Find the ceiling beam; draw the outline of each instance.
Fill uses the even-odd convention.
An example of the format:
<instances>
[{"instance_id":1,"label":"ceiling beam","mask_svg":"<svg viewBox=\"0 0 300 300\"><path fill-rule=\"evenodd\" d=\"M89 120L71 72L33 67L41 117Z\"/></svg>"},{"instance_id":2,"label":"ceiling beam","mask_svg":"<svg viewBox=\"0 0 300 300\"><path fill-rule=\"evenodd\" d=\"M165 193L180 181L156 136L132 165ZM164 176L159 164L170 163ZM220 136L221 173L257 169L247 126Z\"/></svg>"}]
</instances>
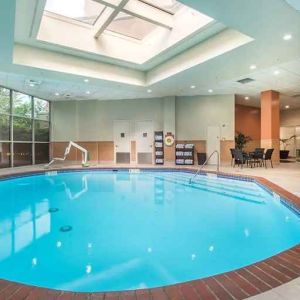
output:
<instances>
[{"instance_id":1,"label":"ceiling beam","mask_svg":"<svg viewBox=\"0 0 300 300\"><path fill-rule=\"evenodd\" d=\"M121 0L92 0L94 1L104 5L112 8L116 8L120 4Z\"/></svg>"},{"instance_id":2,"label":"ceiling beam","mask_svg":"<svg viewBox=\"0 0 300 300\"><path fill-rule=\"evenodd\" d=\"M104 11L101 16L96 22L94 26L94 38L96 38L96 39L100 36L113 20L115 18L116 14L114 13L115 11L113 8L109 7L107 7Z\"/></svg>"},{"instance_id":3,"label":"ceiling beam","mask_svg":"<svg viewBox=\"0 0 300 300\"><path fill-rule=\"evenodd\" d=\"M130 0L121 0L119 4L113 8L110 6L106 8L104 12L100 17L96 23L94 27L95 28L94 33L94 37L97 38L102 34L109 25L122 10L124 7ZM117 1L113 1L111 2L115 2ZM99 2L101 1L96 1Z\"/></svg>"},{"instance_id":4,"label":"ceiling beam","mask_svg":"<svg viewBox=\"0 0 300 300\"><path fill-rule=\"evenodd\" d=\"M130 0L123 6L122 10L126 13L133 16L137 17L154 24L168 29L173 29L173 16L170 14L160 9L146 4L146 3L135 0ZM120 0L93 0L113 9L120 7Z\"/></svg>"}]
</instances>

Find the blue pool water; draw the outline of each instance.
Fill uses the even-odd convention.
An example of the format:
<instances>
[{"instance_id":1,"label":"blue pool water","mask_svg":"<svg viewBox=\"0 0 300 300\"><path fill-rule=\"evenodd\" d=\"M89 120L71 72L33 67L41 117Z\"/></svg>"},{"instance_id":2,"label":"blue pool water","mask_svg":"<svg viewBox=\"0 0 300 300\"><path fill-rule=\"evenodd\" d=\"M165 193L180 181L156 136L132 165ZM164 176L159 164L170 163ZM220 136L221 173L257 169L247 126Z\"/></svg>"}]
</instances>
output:
<instances>
[{"instance_id":1,"label":"blue pool water","mask_svg":"<svg viewBox=\"0 0 300 300\"><path fill-rule=\"evenodd\" d=\"M213 177L199 176L193 185L187 184L191 174L180 172L161 172L147 171L138 173L103 171L70 172L47 175L39 175L0 181L0 278L45 287L75 291L113 291L162 286L204 277L232 270L261 260L294 246L300 241L300 224L298 216L285 206L276 198L254 183Z\"/></svg>"}]
</instances>

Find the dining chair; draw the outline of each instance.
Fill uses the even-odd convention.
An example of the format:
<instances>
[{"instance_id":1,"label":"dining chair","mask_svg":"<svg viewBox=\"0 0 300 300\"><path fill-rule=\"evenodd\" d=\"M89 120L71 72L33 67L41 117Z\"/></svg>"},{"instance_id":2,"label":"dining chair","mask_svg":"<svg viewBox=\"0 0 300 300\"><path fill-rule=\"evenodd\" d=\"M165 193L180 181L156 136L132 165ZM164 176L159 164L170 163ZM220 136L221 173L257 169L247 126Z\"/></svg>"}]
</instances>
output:
<instances>
[{"instance_id":1,"label":"dining chair","mask_svg":"<svg viewBox=\"0 0 300 300\"><path fill-rule=\"evenodd\" d=\"M254 152L251 155L251 162L254 166L257 165L261 166L263 165L264 155L264 150L266 149L262 148L255 148Z\"/></svg>"},{"instance_id":2,"label":"dining chair","mask_svg":"<svg viewBox=\"0 0 300 300\"><path fill-rule=\"evenodd\" d=\"M234 168L236 164L242 168L243 168L243 166L246 161L244 156L242 150L236 149L235 148L233 152L234 154L234 162L233 166Z\"/></svg>"},{"instance_id":3,"label":"dining chair","mask_svg":"<svg viewBox=\"0 0 300 300\"><path fill-rule=\"evenodd\" d=\"M234 153L235 149L234 148L230 148L231 158L231 166L233 166L234 162Z\"/></svg>"},{"instance_id":4,"label":"dining chair","mask_svg":"<svg viewBox=\"0 0 300 300\"><path fill-rule=\"evenodd\" d=\"M263 163L266 169L267 169L267 161L270 161L271 166L273 169L272 156L274 151L273 147L272 149L267 149L263 159Z\"/></svg>"}]
</instances>

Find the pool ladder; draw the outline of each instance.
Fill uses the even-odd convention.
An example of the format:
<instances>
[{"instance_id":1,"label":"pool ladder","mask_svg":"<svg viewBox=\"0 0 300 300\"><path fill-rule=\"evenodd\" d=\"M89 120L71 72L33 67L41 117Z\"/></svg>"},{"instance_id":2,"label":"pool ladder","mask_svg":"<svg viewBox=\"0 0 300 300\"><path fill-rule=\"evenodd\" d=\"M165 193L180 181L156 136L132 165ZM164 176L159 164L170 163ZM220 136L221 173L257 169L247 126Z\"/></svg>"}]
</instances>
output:
<instances>
[{"instance_id":1,"label":"pool ladder","mask_svg":"<svg viewBox=\"0 0 300 300\"><path fill-rule=\"evenodd\" d=\"M207 164L211 158L214 154L217 154L217 172L219 172L220 168L220 155L219 151L216 150L212 152L203 164L191 178L190 177L189 184L191 184L200 172L201 172L205 165L207 165Z\"/></svg>"}]
</instances>

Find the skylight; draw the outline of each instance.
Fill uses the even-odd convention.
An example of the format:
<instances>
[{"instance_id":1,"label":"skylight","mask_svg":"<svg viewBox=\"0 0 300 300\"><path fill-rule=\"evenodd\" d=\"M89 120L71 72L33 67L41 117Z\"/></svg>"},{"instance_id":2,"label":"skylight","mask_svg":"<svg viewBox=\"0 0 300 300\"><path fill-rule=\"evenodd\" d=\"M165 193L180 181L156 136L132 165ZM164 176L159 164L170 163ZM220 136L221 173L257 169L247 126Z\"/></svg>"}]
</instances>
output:
<instances>
[{"instance_id":1,"label":"skylight","mask_svg":"<svg viewBox=\"0 0 300 300\"><path fill-rule=\"evenodd\" d=\"M168 50L172 56L181 51L179 47L172 47L180 43L185 43L186 38L189 37L189 43L193 44L198 41L194 34L200 34L200 29L212 23L213 19L175 0L46 0L46 2L37 37L39 40L61 46L86 52L90 55L100 55L115 58L121 61L126 61L141 65L147 61L154 64L150 59L155 58L158 54Z\"/></svg>"},{"instance_id":2,"label":"skylight","mask_svg":"<svg viewBox=\"0 0 300 300\"><path fill-rule=\"evenodd\" d=\"M160 9L172 14L175 14L183 5L178 2L174 0L138 0L141 2L148 4L152 6Z\"/></svg>"},{"instance_id":3,"label":"skylight","mask_svg":"<svg viewBox=\"0 0 300 300\"><path fill-rule=\"evenodd\" d=\"M123 12L120 12L117 16L110 24L107 28L107 30L123 35L140 40L144 39L147 35L157 28L157 25L155 25L140 18L135 17L130 15Z\"/></svg>"},{"instance_id":4,"label":"skylight","mask_svg":"<svg viewBox=\"0 0 300 300\"><path fill-rule=\"evenodd\" d=\"M105 6L99 3L92 0L48 0L45 7L45 11L46 11L69 18L86 23L92 25L94 24L99 16L105 8Z\"/></svg>"},{"instance_id":5,"label":"skylight","mask_svg":"<svg viewBox=\"0 0 300 300\"><path fill-rule=\"evenodd\" d=\"M183 5L174 0L103 0L99 1L93 0L47 0L45 8L46 12L57 15L55 17L62 16L64 20L71 19L85 23L95 27L95 31L99 33L95 37L97 38L106 30L110 31L136 39L141 40L158 27L163 27L168 29L172 29L172 19L174 15Z\"/></svg>"}]
</instances>

